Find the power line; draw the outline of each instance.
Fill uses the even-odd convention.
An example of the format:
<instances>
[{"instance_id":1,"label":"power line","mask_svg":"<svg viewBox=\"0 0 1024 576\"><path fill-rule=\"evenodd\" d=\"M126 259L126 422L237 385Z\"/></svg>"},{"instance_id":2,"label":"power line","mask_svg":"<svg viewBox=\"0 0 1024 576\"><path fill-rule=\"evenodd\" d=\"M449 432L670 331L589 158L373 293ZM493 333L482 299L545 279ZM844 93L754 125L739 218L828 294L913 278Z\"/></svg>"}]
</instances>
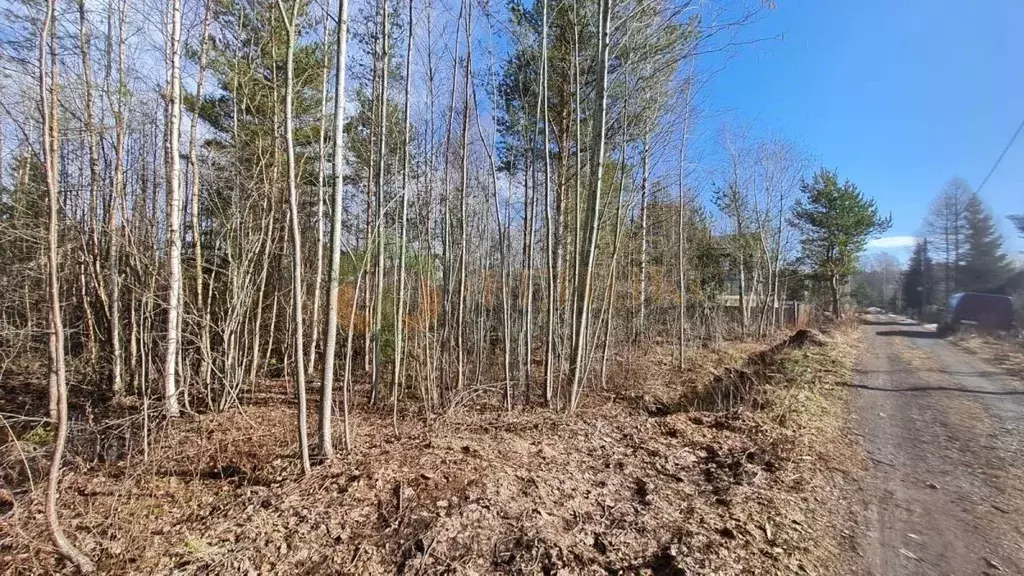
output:
<instances>
[{"instance_id":1,"label":"power line","mask_svg":"<svg viewBox=\"0 0 1024 576\"><path fill-rule=\"evenodd\" d=\"M1018 136L1024 129L1024 121L1019 125L1010 140L976 191L978 194L997 168L1015 141Z\"/></svg>"}]
</instances>

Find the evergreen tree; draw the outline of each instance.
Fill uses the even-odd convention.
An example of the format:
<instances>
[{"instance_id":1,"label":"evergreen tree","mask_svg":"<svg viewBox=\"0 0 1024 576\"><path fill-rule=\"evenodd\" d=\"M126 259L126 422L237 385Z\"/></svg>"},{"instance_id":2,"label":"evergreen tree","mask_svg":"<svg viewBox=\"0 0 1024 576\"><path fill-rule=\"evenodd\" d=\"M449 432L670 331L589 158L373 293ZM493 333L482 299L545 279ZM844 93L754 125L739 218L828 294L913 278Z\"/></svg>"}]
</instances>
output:
<instances>
[{"instance_id":1,"label":"evergreen tree","mask_svg":"<svg viewBox=\"0 0 1024 576\"><path fill-rule=\"evenodd\" d=\"M874 296L870 287L865 281L857 281L854 285L851 291L851 297L855 304L860 307L865 308L872 305Z\"/></svg>"},{"instance_id":2,"label":"evergreen tree","mask_svg":"<svg viewBox=\"0 0 1024 576\"><path fill-rule=\"evenodd\" d=\"M922 311L926 307L935 303L935 273L932 259L928 251L927 238L916 243L906 270L903 275L902 289L904 306L907 310L916 311Z\"/></svg>"},{"instance_id":3,"label":"evergreen tree","mask_svg":"<svg viewBox=\"0 0 1024 576\"><path fill-rule=\"evenodd\" d=\"M1002 282L1010 271L1009 259L1003 250L1003 239L996 229L992 216L986 208L978 195L974 194L969 198L965 210L966 246L961 271L958 275L966 291L984 291Z\"/></svg>"},{"instance_id":4,"label":"evergreen tree","mask_svg":"<svg viewBox=\"0 0 1024 576\"><path fill-rule=\"evenodd\" d=\"M886 231L891 225L891 218L882 218L879 214L875 201L864 196L853 182L847 181L840 184L837 173L823 168L815 174L810 182L801 182L801 191L805 197L798 201L794 209L792 223L802 234L801 247L801 259L816 280L827 283L831 301L832 313L838 318L842 315L840 297L841 291L847 280L856 271L859 256L863 251L869 239Z\"/></svg>"},{"instance_id":5,"label":"evergreen tree","mask_svg":"<svg viewBox=\"0 0 1024 576\"><path fill-rule=\"evenodd\" d=\"M1011 221L1017 230L1021 238L1024 239L1024 214L1017 214L1008 216Z\"/></svg>"}]
</instances>

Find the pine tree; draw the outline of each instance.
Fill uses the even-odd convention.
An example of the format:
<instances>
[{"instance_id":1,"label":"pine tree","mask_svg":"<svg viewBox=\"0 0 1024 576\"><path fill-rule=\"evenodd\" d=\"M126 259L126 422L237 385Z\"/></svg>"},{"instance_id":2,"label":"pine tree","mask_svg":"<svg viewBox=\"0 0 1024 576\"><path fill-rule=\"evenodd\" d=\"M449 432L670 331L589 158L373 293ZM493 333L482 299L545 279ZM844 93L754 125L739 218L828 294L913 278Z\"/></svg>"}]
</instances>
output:
<instances>
[{"instance_id":1,"label":"pine tree","mask_svg":"<svg viewBox=\"0 0 1024 576\"><path fill-rule=\"evenodd\" d=\"M831 300L832 314L838 318L842 314L840 298L841 290L847 280L856 270L858 259L870 238L885 232L891 225L891 218L882 218L879 214L875 201L864 196L851 181L840 182L836 173L823 168L815 173L811 182L805 181L801 184L801 191L805 197L798 202L794 209L792 223L802 234L801 246L803 263L809 268L816 279L827 284Z\"/></svg>"},{"instance_id":2,"label":"pine tree","mask_svg":"<svg viewBox=\"0 0 1024 576\"><path fill-rule=\"evenodd\" d=\"M855 304L860 307L866 307L871 306L873 299L873 294L870 286L865 281L857 281L854 285L851 291L851 297Z\"/></svg>"},{"instance_id":3,"label":"pine tree","mask_svg":"<svg viewBox=\"0 0 1024 576\"><path fill-rule=\"evenodd\" d=\"M1003 280L1010 270L1009 260L1003 249L1003 239L996 229L992 216L982 202L978 195L974 194L969 198L965 210L966 246L961 270L958 275L966 291L983 291L996 285Z\"/></svg>"}]
</instances>

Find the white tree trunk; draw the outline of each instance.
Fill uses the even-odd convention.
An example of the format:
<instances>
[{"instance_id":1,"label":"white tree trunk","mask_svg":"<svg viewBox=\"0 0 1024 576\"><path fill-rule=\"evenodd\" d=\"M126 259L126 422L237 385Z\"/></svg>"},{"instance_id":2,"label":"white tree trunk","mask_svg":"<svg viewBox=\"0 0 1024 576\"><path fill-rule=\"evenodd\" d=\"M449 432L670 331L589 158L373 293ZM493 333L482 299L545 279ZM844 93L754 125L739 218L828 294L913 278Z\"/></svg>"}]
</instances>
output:
<instances>
[{"instance_id":1,"label":"white tree trunk","mask_svg":"<svg viewBox=\"0 0 1024 576\"><path fill-rule=\"evenodd\" d=\"M410 143L411 123L410 119L411 99L411 84L414 28L413 13L413 0L409 0L408 5L406 65L405 73L406 77L403 119L404 127L401 213L400 214L400 236L398 272L398 282L395 312L395 333L392 402L392 414L394 430L398 435L397 416L397 408L398 392L404 381L402 370L403 349L405 334L404 316L405 310L408 201L410 193Z\"/></svg>"},{"instance_id":2,"label":"white tree trunk","mask_svg":"<svg viewBox=\"0 0 1024 576\"><path fill-rule=\"evenodd\" d=\"M298 427L300 455L304 473L308 475L311 471L308 443L306 401L306 386L303 340L303 309L301 241L297 193L293 116L294 60L295 30L299 0L293 0L290 17L286 11L282 0L278 0L278 6L286 26L288 41L286 60L285 121L288 196L292 242L292 282L293 310L294 364L296 372L296 385L298 405Z\"/></svg>"},{"instance_id":3,"label":"white tree trunk","mask_svg":"<svg viewBox=\"0 0 1024 576\"><path fill-rule=\"evenodd\" d=\"M126 19L127 9L125 0L120 0L118 12L119 33L118 40L118 65L117 96L114 104L115 128L115 159L111 198L108 216L108 282L111 316L109 331L112 353L111 384L116 396L124 393L123 370L123 351L120 328L121 303L119 265L120 234L119 211L124 203L125 161L125 130L124 95L126 79Z\"/></svg>"},{"instance_id":4,"label":"white tree trunk","mask_svg":"<svg viewBox=\"0 0 1024 576\"><path fill-rule=\"evenodd\" d=\"M316 269L313 282L314 288L313 307L311 317L313 328L311 332L307 358L307 373L311 375L315 373L315 366L316 348L319 332L316 328L320 321L320 305L322 293L324 249L324 228L326 159L326 135L329 69L328 32L329 10L325 3L323 9L324 15L323 32L321 41L324 47L323 68L321 80L321 103L318 145L317 190L318 194L316 224Z\"/></svg>"},{"instance_id":5,"label":"white tree trunk","mask_svg":"<svg viewBox=\"0 0 1024 576\"><path fill-rule=\"evenodd\" d=\"M344 157L344 117L348 14L349 5L347 0L339 0L335 64L334 143L332 172L333 176L333 200L330 257L330 276L328 288L328 306L326 325L320 419L320 431L321 455L326 459L333 457L333 443L331 417L337 333L341 258L341 220L344 207L343 163ZM348 423L347 393L343 392L345 443L346 450L351 448Z\"/></svg>"},{"instance_id":6,"label":"white tree trunk","mask_svg":"<svg viewBox=\"0 0 1024 576\"><path fill-rule=\"evenodd\" d=\"M181 89L181 48L180 44L181 24L181 0L171 0L172 17L170 43L171 66L169 88L169 116L167 140L169 165L167 203L168 285L166 346L164 364L164 391L165 409L169 417L179 416L179 407L177 373L177 362L180 330L181 300L181 233L180 226L182 207L180 188L180 141Z\"/></svg>"}]
</instances>

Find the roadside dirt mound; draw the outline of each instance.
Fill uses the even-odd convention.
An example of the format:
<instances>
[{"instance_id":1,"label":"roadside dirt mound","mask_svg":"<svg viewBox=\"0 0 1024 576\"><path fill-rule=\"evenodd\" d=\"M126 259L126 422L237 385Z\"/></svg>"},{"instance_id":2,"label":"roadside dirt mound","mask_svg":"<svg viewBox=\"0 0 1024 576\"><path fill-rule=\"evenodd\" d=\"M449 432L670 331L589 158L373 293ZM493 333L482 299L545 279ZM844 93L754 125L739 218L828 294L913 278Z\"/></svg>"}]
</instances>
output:
<instances>
[{"instance_id":1,"label":"roadside dirt mound","mask_svg":"<svg viewBox=\"0 0 1024 576\"><path fill-rule=\"evenodd\" d=\"M787 348L797 348L810 345L821 347L828 344L827 338L818 331L811 329L800 329L793 333L785 342Z\"/></svg>"},{"instance_id":2,"label":"roadside dirt mound","mask_svg":"<svg viewBox=\"0 0 1024 576\"><path fill-rule=\"evenodd\" d=\"M829 340L819 332L809 329L799 329L785 339L774 345L749 355L740 366L727 366L705 385L686 390L674 405L679 410L726 412L745 407L756 410L763 409L771 394L769 389L778 378L781 371L779 364L787 352L807 347L823 347L829 345Z\"/></svg>"}]
</instances>

